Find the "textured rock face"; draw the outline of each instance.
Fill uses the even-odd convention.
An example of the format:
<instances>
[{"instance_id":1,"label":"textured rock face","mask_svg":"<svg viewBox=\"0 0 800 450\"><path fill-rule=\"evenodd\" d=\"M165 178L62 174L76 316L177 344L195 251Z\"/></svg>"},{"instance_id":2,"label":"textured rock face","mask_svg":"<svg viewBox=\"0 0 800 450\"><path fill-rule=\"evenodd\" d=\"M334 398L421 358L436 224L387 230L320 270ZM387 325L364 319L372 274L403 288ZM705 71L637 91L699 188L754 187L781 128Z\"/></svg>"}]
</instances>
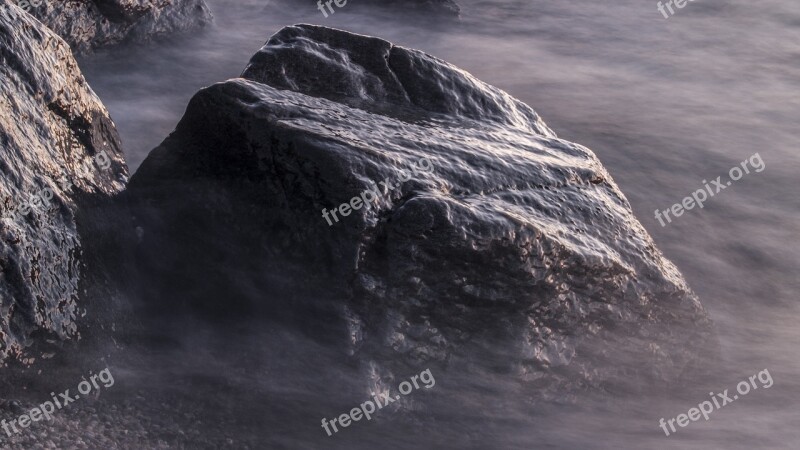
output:
<instances>
[{"instance_id":1,"label":"textured rock face","mask_svg":"<svg viewBox=\"0 0 800 450\"><path fill-rule=\"evenodd\" d=\"M110 196L122 190L127 179L127 169L123 160L116 130L106 110L86 83L67 45L50 30L15 6L10 6L6 15L0 15L0 84L3 90L0 100L0 212L0 360L20 354L32 333L67 338L77 335L76 319L81 311L77 302L79 293L81 244L76 217L79 206L90 204L97 198Z\"/></svg>"},{"instance_id":2,"label":"textured rock face","mask_svg":"<svg viewBox=\"0 0 800 450\"><path fill-rule=\"evenodd\" d=\"M77 52L85 52L95 48L117 44L126 40L137 41L145 41L176 32L183 32L209 24L212 19L210 11L203 0L113 0L57 1L43 0L40 6L31 8L27 10L62 37Z\"/></svg>"},{"instance_id":3,"label":"textured rock face","mask_svg":"<svg viewBox=\"0 0 800 450\"><path fill-rule=\"evenodd\" d=\"M352 353L381 367L437 361L513 373L547 392L602 384L619 377L675 380L714 344L708 316L677 270L656 248L612 179L591 150L558 138L530 107L439 59L377 39L310 25L298 25L279 31L253 58L241 78L211 86L195 95L175 132L149 156L132 179L130 190L144 234L142 250L144 265L155 268L153 286L176 289L162 298L180 297L197 308L228 312L263 307L272 313L300 307L288 293L315 289L322 296L335 298ZM338 221L323 218L323 209L338 210ZM371 206L359 208L353 198L361 198ZM181 261L203 269L194 274ZM431 170L413 170L422 160ZM339 208L349 202L353 211Z\"/></svg>"}]
</instances>

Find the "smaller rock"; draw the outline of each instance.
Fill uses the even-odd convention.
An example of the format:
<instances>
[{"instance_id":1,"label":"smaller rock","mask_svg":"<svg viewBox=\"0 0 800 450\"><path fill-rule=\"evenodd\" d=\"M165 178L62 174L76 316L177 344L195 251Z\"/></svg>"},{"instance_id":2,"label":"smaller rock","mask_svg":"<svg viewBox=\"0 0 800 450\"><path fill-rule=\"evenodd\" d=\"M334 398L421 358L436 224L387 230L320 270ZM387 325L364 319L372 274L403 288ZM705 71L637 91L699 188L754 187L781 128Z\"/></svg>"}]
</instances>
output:
<instances>
[{"instance_id":1,"label":"smaller rock","mask_svg":"<svg viewBox=\"0 0 800 450\"><path fill-rule=\"evenodd\" d=\"M62 37L76 53L85 53L100 47L115 45L125 41L144 42L171 34L188 31L211 24L213 17L204 0L162 0L157 2L150 0L102 0L66 1L46 0L37 7L28 8L27 11Z\"/></svg>"}]
</instances>

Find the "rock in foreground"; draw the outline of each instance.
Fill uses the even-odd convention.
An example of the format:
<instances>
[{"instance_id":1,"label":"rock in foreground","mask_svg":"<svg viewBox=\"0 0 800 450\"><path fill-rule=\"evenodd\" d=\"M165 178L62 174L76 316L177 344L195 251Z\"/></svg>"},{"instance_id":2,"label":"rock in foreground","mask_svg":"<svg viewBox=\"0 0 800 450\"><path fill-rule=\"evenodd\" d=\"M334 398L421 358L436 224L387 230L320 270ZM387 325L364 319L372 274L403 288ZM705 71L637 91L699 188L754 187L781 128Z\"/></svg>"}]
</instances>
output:
<instances>
[{"instance_id":1,"label":"rock in foreground","mask_svg":"<svg viewBox=\"0 0 800 450\"><path fill-rule=\"evenodd\" d=\"M64 339L77 335L76 320L83 311L78 303L82 248L77 219L79 206L91 204L97 198L108 197L122 190L127 179L127 172L115 127L104 107L84 79L68 46L50 30L15 6L9 6L10 15L0 15L0 86L4 87L0 107L0 138L3 144L0 159L0 321L0 362L11 356L20 356L35 332L40 342L52 337Z\"/></svg>"},{"instance_id":2,"label":"rock in foreground","mask_svg":"<svg viewBox=\"0 0 800 450\"><path fill-rule=\"evenodd\" d=\"M538 393L560 392L619 379L676 380L714 345L707 314L674 265L665 259L631 211L630 205L595 155L587 148L559 139L530 107L439 59L374 38L316 26L300 25L280 30L253 58L241 77L209 87L196 94L174 133L148 157L132 180L129 189L144 238L141 248L142 267L148 267L154 302L183 301L195 310L231 316L257 311L293 318L311 330L320 311L333 307L338 313L343 345L380 374L398 363L417 368L430 361L512 373L539 386Z\"/></svg>"}]
</instances>

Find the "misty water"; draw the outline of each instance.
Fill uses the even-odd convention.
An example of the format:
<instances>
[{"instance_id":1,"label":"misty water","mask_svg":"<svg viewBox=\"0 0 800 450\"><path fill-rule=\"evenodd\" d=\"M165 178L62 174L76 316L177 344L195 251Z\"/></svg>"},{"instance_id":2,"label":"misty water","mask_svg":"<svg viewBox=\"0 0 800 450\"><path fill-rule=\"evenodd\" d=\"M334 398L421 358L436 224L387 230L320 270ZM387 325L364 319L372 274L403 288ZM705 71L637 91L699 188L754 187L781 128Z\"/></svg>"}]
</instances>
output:
<instances>
[{"instance_id":1,"label":"misty water","mask_svg":"<svg viewBox=\"0 0 800 450\"><path fill-rule=\"evenodd\" d=\"M359 423L322 442L329 448L793 448L800 446L796 400L800 391L798 277L800 199L797 195L800 98L800 4L791 0L696 0L666 20L651 1L463 1L460 22L407 17L397 12L374 12L346 6L325 19L312 2L208 0L216 19L214 28L151 45L110 49L80 60L86 78L108 108L121 133L132 172L176 125L192 95L201 88L239 75L254 52L279 28L296 23L312 23L378 36L399 45L419 49L450 62L531 105L559 136L591 148L606 166L661 250L675 262L710 314L719 334L722 359L707 376L667 388L652 386L652 393L622 396L623 389L583 393L537 406L515 401L518 385L507 379L459 380L455 374L437 377L435 390L461 396L459 404L472 403L474 408L448 410L443 396L435 416L409 410L384 412L374 423ZM211 428L252 443L262 431L272 448L308 448L309 435L322 434L318 419L343 413L330 404L359 404L369 397L342 387L343 397L334 401L314 395L352 382L335 354L320 360L317 344L278 325L268 331L242 330L239 345L230 347L203 333L201 324L185 325L196 350L184 355L151 355L163 371L159 376L139 375L142 389L177 389L166 372L204 368L199 384L208 383L211 404L218 402L241 415ZM666 438L657 421L676 417L709 398L709 392L735 391L737 383L767 368L775 384L754 391ZM688 211L663 227L654 216L655 209L665 210L718 176L725 180L729 170L757 152L764 163L763 171L749 173L706 202L705 208ZM247 355L248 370L229 360L231 347ZM256 374L278 355L286 360L272 374ZM331 371L324 386L304 374ZM122 375L133 382L149 363ZM307 419L302 411L317 411L316 419Z\"/></svg>"}]
</instances>

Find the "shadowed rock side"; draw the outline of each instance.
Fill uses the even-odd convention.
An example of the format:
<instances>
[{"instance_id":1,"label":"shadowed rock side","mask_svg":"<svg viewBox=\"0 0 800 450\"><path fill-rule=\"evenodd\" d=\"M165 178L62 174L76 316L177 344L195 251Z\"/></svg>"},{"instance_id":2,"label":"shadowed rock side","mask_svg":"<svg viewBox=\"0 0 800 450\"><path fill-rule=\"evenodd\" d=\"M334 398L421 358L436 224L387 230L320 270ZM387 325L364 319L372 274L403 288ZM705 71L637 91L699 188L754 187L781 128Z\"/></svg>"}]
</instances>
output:
<instances>
[{"instance_id":1,"label":"shadowed rock side","mask_svg":"<svg viewBox=\"0 0 800 450\"><path fill-rule=\"evenodd\" d=\"M76 319L82 312L78 302L82 247L76 217L79 206L92 204L95 198L110 196L122 190L128 177L115 127L103 105L86 83L66 43L43 25L14 6L9 6L15 18L0 15L0 84L3 90L0 100L0 228L0 360L20 355L34 332L41 337L71 338L77 335Z\"/></svg>"},{"instance_id":2,"label":"shadowed rock side","mask_svg":"<svg viewBox=\"0 0 800 450\"><path fill-rule=\"evenodd\" d=\"M209 9L203 0L112 0L58 1L44 0L40 6L28 9L31 13L67 41L75 52L83 53L101 47L118 44L124 41L146 41L177 32L184 32L207 25L213 20Z\"/></svg>"},{"instance_id":3,"label":"shadowed rock side","mask_svg":"<svg viewBox=\"0 0 800 450\"><path fill-rule=\"evenodd\" d=\"M673 381L715 346L708 316L674 265L665 259L631 211L630 205L594 154L586 148L557 138L530 107L437 58L378 39L322 27L299 25L280 30L253 58L242 77L209 87L196 94L174 133L152 152L131 181L129 191L143 235L140 266L148 268L150 296L162 304L175 298L212 317L263 310L272 316L303 317L297 322L314 329L313 312L333 308L338 318L339 336L378 384L397 367L417 368L426 362L509 373L538 387L537 396L604 384L613 379ZM371 206L338 213L330 225L323 214L358 196ZM316 304L299 298L319 298Z\"/></svg>"}]
</instances>

